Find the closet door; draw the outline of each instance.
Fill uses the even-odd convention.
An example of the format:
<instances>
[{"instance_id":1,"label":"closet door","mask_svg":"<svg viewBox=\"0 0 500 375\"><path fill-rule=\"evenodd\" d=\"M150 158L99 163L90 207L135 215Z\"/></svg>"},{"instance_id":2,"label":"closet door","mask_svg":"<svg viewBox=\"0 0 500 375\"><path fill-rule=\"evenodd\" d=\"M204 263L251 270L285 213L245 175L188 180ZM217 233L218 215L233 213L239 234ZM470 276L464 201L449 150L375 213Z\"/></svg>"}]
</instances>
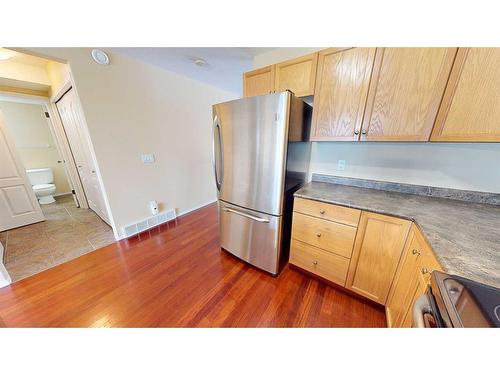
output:
<instances>
[{"instance_id":1,"label":"closet door","mask_svg":"<svg viewBox=\"0 0 500 375\"><path fill-rule=\"evenodd\" d=\"M84 128L79 106L76 96L72 88L56 103L60 116L78 171L82 184L84 188L89 207L101 217L105 221L109 224L107 212L104 202L103 194L96 172L95 162L92 157L88 137Z\"/></svg>"},{"instance_id":2,"label":"closet door","mask_svg":"<svg viewBox=\"0 0 500 375\"><path fill-rule=\"evenodd\" d=\"M331 48L319 52L318 71L316 83L313 116L313 128L310 137L315 141L358 141L365 106L375 50L374 48L353 48L349 49Z\"/></svg>"},{"instance_id":3,"label":"closet door","mask_svg":"<svg viewBox=\"0 0 500 375\"><path fill-rule=\"evenodd\" d=\"M457 50L457 48L377 48L374 66L363 123L361 141L428 141L431 133Z\"/></svg>"}]
</instances>

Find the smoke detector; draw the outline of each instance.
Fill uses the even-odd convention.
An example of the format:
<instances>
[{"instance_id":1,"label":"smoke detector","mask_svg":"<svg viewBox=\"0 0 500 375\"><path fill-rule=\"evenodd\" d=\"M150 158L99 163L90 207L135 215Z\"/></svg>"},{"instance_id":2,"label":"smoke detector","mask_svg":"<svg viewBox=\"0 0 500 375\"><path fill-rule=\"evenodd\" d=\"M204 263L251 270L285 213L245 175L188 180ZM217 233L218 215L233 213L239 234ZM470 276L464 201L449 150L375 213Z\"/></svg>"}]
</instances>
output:
<instances>
[{"instance_id":1,"label":"smoke detector","mask_svg":"<svg viewBox=\"0 0 500 375\"><path fill-rule=\"evenodd\" d=\"M196 66L202 67L207 65L207 61L201 58L195 58L194 57L193 62Z\"/></svg>"}]
</instances>

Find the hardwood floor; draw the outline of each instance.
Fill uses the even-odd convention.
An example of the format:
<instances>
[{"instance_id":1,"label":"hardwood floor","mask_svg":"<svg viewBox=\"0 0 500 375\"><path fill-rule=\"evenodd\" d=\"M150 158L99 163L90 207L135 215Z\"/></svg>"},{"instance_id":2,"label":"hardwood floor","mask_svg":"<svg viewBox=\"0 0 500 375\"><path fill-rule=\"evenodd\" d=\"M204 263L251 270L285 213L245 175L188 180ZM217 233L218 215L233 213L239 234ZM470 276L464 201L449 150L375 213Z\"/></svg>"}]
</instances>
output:
<instances>
[{"instance_id":1,"label":"hardwood floor","mask_svg":"<svg viewBox=\"0 0 500 375\"><path fill-rule=\"evenodd\" d=\"M8 327L386 327L385 315L382 309L314 279L287 266L279 276L275 278L244 263L218 248L217 208L212 204L131 239L118 242L0 289L0 320Z\"/></svg>"}]
</instances>

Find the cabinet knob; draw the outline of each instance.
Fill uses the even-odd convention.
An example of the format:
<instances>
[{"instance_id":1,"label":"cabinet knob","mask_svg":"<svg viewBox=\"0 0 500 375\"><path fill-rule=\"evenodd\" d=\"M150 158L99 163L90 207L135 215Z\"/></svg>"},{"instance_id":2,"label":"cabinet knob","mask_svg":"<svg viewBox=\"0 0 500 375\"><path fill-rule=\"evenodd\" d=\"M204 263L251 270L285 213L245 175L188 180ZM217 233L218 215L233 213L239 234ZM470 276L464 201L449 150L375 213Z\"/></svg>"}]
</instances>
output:
<instances>
[{"instance_id":1,"label":"cabinet knob","mask_svg":"<svg viewBox=\"0 0 500 375\"><path fill-rule=\"evenodd\" d=\"M324 214L326 212L324 210L320 210L320 214Z\"/></svg>"},{"instance_id":2,"label":"cabinet knob","mask_svg":"<svg viewBox=\"0 0 500 375\"><path fill-rule=\"evenodd\" d=\"M312 263L313 265L317 265L318 263L315 259Z\"/></svg>"},{"instance_id":3,"label":"cabinet knob","mask_svg":"<svg viewBox=\"0 0 500 375\"><path fill-rule=\"evenodd\" d=\"M321 233L317 233L316 235L319 239L321 237Z\"/></svg>"},{"instance_id":4,"label":"cabinet knob","mask_svg":"<svg viewBox=\"0 0 500 375\"><path fill-rule=\"evenodd\" d=\"M416 249L413 249L412 252L413 255L417 255L417 256L421 255L421 251Z\"/></svg>"},{"instance_id":5,"label":"cabinet knob","mask_svg":"<svg viewBox=\"0 0 500 375\"><path fill-rule=\"evenodd\" d=\"M366 135L367 133L366 129L365 131L364 129L362 132L362 135Z\"/></svg>"},{"instance_id":6,"label":"cabinet knob","mask_svg":"<svg viewBox=\"0 0 500 375\"><path fill-rule=\"evenodd\" d=\"M359 130L356 129L354 132L355 135L359 135Z\"/></svg>"},{"instance_id":7,"label":"cabinet knob","mask_svg":"<svg viewBox=\"0 0 500 375\"><path fill-rule=\"evenodd\" d=\"M428 274L430 273L428 269L425 267L423 267L421 271L423 275L424 274Z\"/></svg>"}]
</instances>

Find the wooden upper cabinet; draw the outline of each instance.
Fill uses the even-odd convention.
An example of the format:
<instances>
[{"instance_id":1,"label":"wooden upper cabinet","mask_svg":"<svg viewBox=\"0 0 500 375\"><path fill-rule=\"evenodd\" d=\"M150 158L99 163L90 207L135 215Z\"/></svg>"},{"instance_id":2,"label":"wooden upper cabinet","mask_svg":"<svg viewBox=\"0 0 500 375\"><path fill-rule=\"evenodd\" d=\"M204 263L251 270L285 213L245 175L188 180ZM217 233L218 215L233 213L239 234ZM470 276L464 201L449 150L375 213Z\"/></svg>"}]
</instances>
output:
<instances>
[{"instance_id":1,"label":"wooden upper cabinet","mask_svg":"<svg viewBox=\"0 0 500 375\"><path fill-rule=\"evenodd\" d=\"M459 48L456 59L431 138L432 141L475 142L500 142L500 48Z\"/></svg>"},{"instance_id":2,"label":"wooden upper cabinet","mask_svg":"<svg viewBox=\"0 0 500 375\"><path fill-rule=\"evenodd\" d=\"M313 116L312 141L351 141L358 140L367 96L369 83L375 52L375 48L357 48L347 49L331 48L319 52L318 67L315 94Z\"/></svg>"},{"instance_id":3,"label":"wooden upper cabinet","mask_svg":"<svg viewBox=\"0 0 500 375\"><path fill-rule=\"evenodd\" d=\"M383 305L386 301L392 284L411 224L411 222L398 218L367 212L362 212L348 273L346 287L357 293Z\"/></svg>"},{"instance_id":4,"label":"wooden upper cabinet","mask_svg":"<svg viewBox=\"0 0 500 375\"><path fill-rule=\"evenodd\" d=\"M433 127L458 48L378 48L376 54L362 129L361 141L428 141Z\"/></svg>"},{"instance_id":5,"label":"wooden upper cabinet","mask_svg":"<svg viewBox=\"0 0 500 375\"><path fill-rule=\"evenodd\" d=\"M318 57L318 53L313 53L296 59L290 60L275 65L275 82L274 87L276 91L291 90L297 97L313 95L316 81L316 73Z\"/></svg>"},{"instance_id":6,"label":"wooden upper cabinet","mask_svg":"<svg viewBox=\"0 0 500 375\"><path fill-rule=\"evenodd\" d=\"M261 95L268 94L274 91L275 65L270 66L244 73L243 83L244 97L248 97Z\"/></svg>"}]
</instances>

